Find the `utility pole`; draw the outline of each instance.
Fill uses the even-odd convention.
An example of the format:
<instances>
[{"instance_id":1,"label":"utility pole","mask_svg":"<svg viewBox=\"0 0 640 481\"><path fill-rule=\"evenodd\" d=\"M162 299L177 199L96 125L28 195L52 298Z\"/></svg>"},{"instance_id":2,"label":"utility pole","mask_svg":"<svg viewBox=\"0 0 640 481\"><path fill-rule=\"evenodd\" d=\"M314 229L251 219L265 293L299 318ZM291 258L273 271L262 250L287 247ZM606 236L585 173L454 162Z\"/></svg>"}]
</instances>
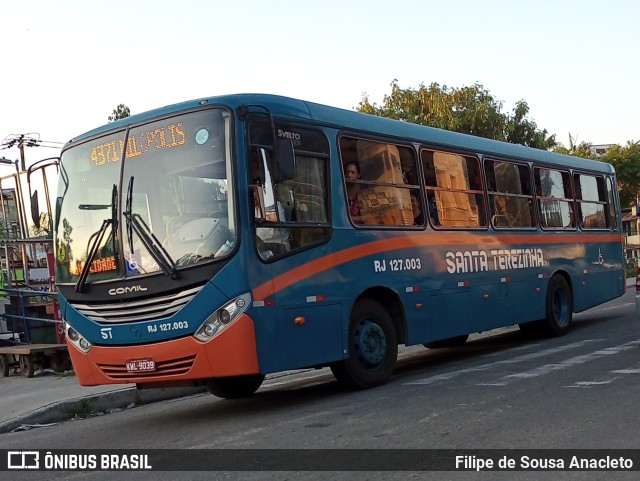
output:
<instances>
[{"instance_id":1,"label":"utility pole","mask_svg":"<svg viewBox=\"0 0 640 481\"><path fill-rule=\"evenodd\" d=\"M26 170L26 164L24 150L24 135L20 135L20 139L18 143L18 147L20 152L20 167L21 165L20 171L22 172Z\"/></svg>"},{"instance_id":2,"label":"utility pole","mask_svg":"<svg viewBox=\"0 0 640 481\"><path fill-rule=\"evenodd\" d=\"M40 146L41 142L39 138L39 133L34 135L38 135L38 139L30 135L32 134L21 134L8 137L0 144L0 148L7 148L18 147L20 154L20 171L26 171L26 162L24 148L29 147Z\"/></svg>"}]
</instances>

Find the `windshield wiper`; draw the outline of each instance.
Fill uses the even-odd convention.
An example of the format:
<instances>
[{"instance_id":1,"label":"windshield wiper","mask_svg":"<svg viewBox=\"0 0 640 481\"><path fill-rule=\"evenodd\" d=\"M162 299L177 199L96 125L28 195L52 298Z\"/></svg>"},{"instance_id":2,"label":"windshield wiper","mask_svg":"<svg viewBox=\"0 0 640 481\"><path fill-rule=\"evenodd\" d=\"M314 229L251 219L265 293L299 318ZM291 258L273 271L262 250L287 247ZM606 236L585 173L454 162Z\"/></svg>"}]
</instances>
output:
<instances>
[{"instance_id":1,"label":"windshield wiper","mask_svg":"<svg viewBox=\"0 0 640 481\"><path fill-rule=\"evenodd\" d=\"M172 279L177 279L177 273L174 262L170 255L150 229L139 214L132 213L132 198L134 177L132 176L129 181L127 193L126 206L126 210L122 213L127 222L127 236L130 253L134 253L132 232L135 231L145 247L166 275Z\"/></svg>"},{"instance_id":2,"label":"windshield wiper","mask_svg":"<svg viewBox=\"0 0 640 481\"><path fill-rule=\"evenodd\" d=\"M75 292L81 292L86 284L86 280L90 271L91 265L96 256L108 227L111 226L111 235L113 239L115 248L115 237L113 234L117 229L118 224L117 213L117 205L118 193L116 184L114 184L112 191L112 201L111 206L102 204L80 204L78 209L87 210L100 210L112 207L111 218L104 219L100 228L89 238L89 243L93 238L93 242L88 250L87 259L83 267L78 280L75 286ZM114 249L114 257L117 256ZM117 266L117 257L116 264Z\"/></svg>"}]
</instances>

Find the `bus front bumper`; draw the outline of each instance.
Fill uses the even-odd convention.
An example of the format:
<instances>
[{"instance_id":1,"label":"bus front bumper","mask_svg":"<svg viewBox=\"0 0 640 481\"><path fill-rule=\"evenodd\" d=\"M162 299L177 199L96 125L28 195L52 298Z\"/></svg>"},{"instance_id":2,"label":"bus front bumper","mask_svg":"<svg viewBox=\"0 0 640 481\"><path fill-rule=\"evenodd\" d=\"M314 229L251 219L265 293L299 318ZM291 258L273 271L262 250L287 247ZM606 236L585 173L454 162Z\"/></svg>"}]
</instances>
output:
<instances>
[{"instance_id":1,"label":"bus front bumper","mask_svg":"<svg viewBox=\"0 0 640 481\"><path fill-rule=\"evenodd\" d=\"M155 387L175 385L181 383L197 384L197 381L215 377L224 377L259 373L259 369L253 320L247 314L242 314L231 326L207 342L203 342L192 336L150 344L119 346L93 345L87 354L82 352L72 344L68 342L68 348L75 372L80 384L85 386L111 384L135 383L140 385L151 384Z\"/></svg>"}]
</instances>

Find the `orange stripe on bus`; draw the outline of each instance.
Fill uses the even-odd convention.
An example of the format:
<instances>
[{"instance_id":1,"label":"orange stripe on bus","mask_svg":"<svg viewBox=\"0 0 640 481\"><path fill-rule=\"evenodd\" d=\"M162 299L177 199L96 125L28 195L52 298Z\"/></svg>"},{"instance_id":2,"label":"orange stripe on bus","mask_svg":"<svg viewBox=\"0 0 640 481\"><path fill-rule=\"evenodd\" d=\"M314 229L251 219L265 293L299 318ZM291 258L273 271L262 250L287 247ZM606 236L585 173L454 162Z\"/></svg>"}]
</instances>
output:
<instances>
[{"instance_id":1,"label":"orange stripe on bus","mask_svg":"<svg viewBox=\"0 0 640 481\"><path fill-rule=\"evenodd\" d=\"M340 250L304 264L288 271L260 285L253 289L254 300L263 300L281 290L294 284L299 281L340 265L357 259L375 254L407 248L446 245L468 245L491 244L499 245L528 244L576 243L580 244L598 242L622 242L622 235L607 233L580 234L576 233L550 234L507 234L493 235L481 233L463 232L417 234L377 240Z\"/></svg>"}]
</instances>

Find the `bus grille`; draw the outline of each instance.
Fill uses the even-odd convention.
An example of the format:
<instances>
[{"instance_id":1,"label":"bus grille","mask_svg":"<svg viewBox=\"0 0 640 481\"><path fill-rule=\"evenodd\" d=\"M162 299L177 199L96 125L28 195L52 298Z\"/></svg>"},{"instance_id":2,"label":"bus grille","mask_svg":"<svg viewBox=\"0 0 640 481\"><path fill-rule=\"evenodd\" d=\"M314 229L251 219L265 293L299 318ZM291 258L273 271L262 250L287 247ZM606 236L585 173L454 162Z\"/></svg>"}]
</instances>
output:
<instances>
[{"instance_id":1,"label":"bus grille","mask_svg":"<svg viewBox=\"0 0 640 481\"><path fill-rule=\"evenodd\" d=\"M162 361L156 361L156 367L154 371L144 372L138 372L132 373L128 372L125 364L98 364L99 368L105 376L115 380L125 380L137 378L152 378L161 376L178 375L184 375L190 370L195 360L195 355L187 357Z\"/></svg>"},{"instance_id":2,"label":"bus grille","mask_svg":"<svg viewBox=\"0 0 640 481\"><path fill-rule=\"evenodd\" d=\"M94 321L104 323L121 323L150 320L167 317L178 311L192 299L202 289L202 285L194 288L164 296L149 299L126 302L121 302L109 304L71 304L75 309L85 316Z\"/></svg>"}]
</instances>

